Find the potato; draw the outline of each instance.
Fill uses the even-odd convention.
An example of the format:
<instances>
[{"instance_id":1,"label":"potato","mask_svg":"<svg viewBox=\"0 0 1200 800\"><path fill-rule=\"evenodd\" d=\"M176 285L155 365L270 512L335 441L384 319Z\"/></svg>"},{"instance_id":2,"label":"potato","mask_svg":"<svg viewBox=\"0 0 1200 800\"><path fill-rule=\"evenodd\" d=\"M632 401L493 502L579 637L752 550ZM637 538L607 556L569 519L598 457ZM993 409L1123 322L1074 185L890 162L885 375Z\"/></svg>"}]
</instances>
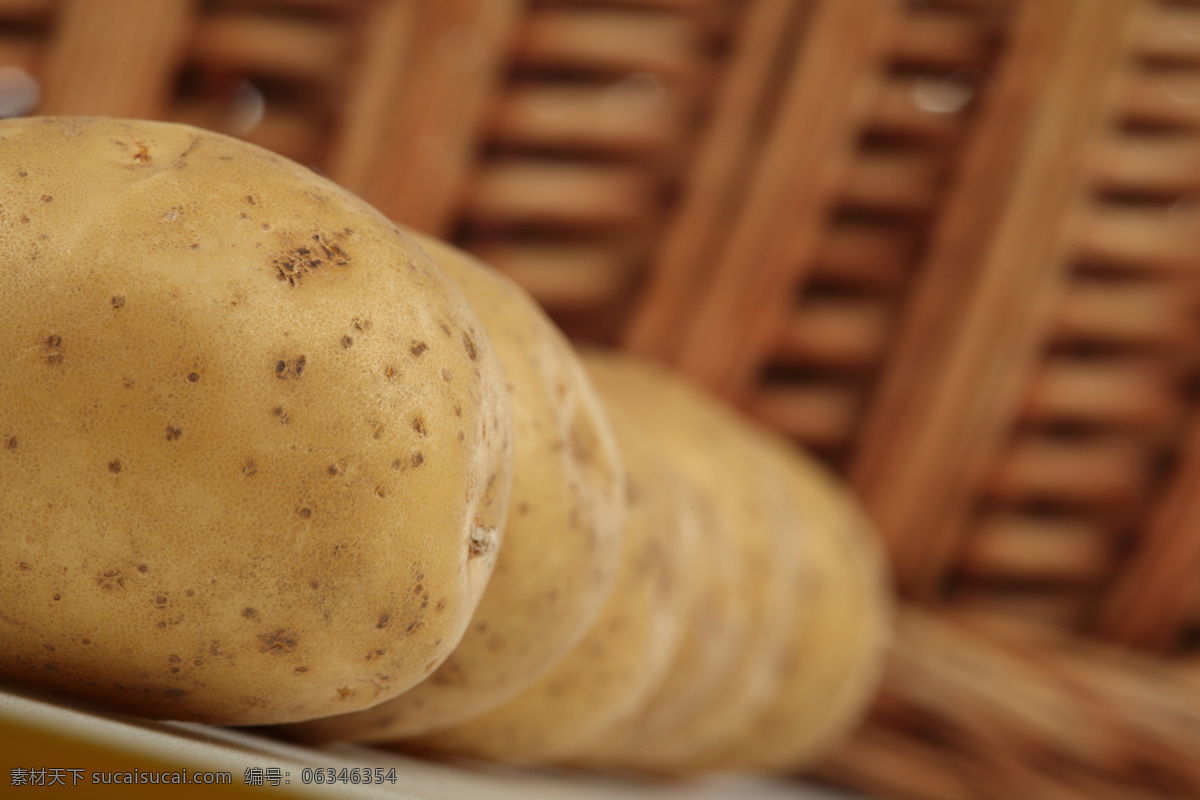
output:
<instances>
[{"instance_id":1,"label":"potato","mask_svg":"<svg viewBox=\"0 0 1200 800\"><path fill-rule=\"evenodd\" d=\"M665 678L693 601L695 585L692 561L696 555L698 521L693 491L677 472L653 452L646 432L632 420L614 411L612 418L626 468L628 505L622 556L616 584L600 616L579 645L531 687L499 707L449 729L401 743L405 747L516 762L546 762L584 756L599 736L634 715Z\"/></svg>"},{"instance_id":2,"label":"potato","mask_svg":"<svg viewBox=\"0 0 1200 800\"><path fill-rule=\"evenodd\" d=\"M46 118L0 121L0 275L4 309L0 340L0 679L154 717L234 724L276 723L359 709L394 696L433 672L461 638L492 569L507 513L512 453L511 415L502 376L486 332L452 283L397 228L360 200L290 161L232 139L180 125L95 119Z\"/></svg>"},{"instance_id":3,"label":"potato","mask_svg":"<svg viewBox=\"0 0 1200 800\"><path fill-rule=\"evenodd\" d=\"M709 495L727 525L743 569L737 594L747 605L745 636L732 652L731 660L699 710L652 738L640 736L613 748L610 764L665 771L685 769L694 759L718 752L762 713L781 685L787 643L795 615L807 613L799 598L811 579L803 553L805 540L793 517L782 477L763 467L748 441L756 434L748 424L697 389L663 369L624 355L587 353L584 360L606 404L630 413L650 432L671 461Z\"/></svg>"},{"instance_id":4,"label":"potato","mask_svg":"<svg viewBox=\"0 0 1200 800\"><path fill-rule=\"evenodd\" d=\"M691 765L701 770L726 769L773 771L796 771L814 763L840 741L860 719L879 684L886 649L891 639L893 608L885 564L878 538L852 496L816 463L795 448L773 437L764 447L764 455L791 483L795 512L812 532L812 557L816 568L815 593L807 599L812 617L793 631L787 658L788 670L780 693L742 739L715 758Z\"/></svg>"},{"instance_id":5,"label":"potato","mask_svg":"<svg viewBox=\"0 0 1200 800\"><path fill-rule=\"evenodd\" d=\"M497 706L532 684L579 641L598 614L611 589L619 566L624 474L618 449L608 418L571 346L531 298L507 278L448 245L420 235L417 239L457 284L489 331L507 378L514 418L515 453L512 501L504 545L491 580L468 631L447 661L425 682L389 702L358 713L297 726L288 733L306 739L394 740L445 728Z\"/></svg>"}]
</instances>

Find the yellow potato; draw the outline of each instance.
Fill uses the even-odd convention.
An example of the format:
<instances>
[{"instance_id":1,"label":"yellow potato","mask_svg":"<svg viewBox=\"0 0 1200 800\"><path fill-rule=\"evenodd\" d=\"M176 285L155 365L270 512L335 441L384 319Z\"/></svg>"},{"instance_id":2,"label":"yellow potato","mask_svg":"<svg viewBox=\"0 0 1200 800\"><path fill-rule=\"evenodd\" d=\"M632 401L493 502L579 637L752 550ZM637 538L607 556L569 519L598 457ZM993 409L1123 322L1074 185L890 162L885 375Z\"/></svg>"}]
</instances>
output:
<instances>
[{"instance_id":1,"label":"yellow potato","mask_svg":"<svg viewBox=\"0 0 1200 800\"><path fill-rule=\"evenodd\" d=\"M502 375L485 330L455 287L409 239L363 202L298 165L236 140L180 125L98 119L47 118L0 121L0 284L3 288L0 387L0 679L150 716L234 724L285 722L362 708L396 695L431 674L461 638L491 572L507 512L512 452L511 418Z\"/></svg>"},{"instance_id":2,"label":"yellow potato","mask_svg":"<svg viewBox=\"0 0 1200 800\"><path fill-rule=\"evenodd\" d=\"M810 579L804 555L804 532L798 529L787 500L787 490L781 476L763 468L749 441L757 434L751 426L694 387L663 369L625 355L588 353L584 360L606 404L629 412L651 433L668 457L710 497L730 531L743 570L736 595L746 603L745 634L701 708L653 737L637 736L627 743L614 745L609 764L655 770L685 769L694 759L719 752L767 708L782 682L787 644L796 616L807 612L800 598Z\"/></svg>"},{"instance_id":3,"label":"yellow potato","mask_svg":"<svg viewBox=\"0 0 1200 800\"><path fill-rule=\"evenodd\" d=\"M457 284L489 331L508 381L514 420L515 453L512 501L504 545L490 583L469 628L456 650L429 679L393 700L362 712L295 726L290 734L306 739L395 740L449 727L501 704L531 684L576 645L596 617L611 589L618 569L623 511L623 472L620 456L606 413L568 342L528 295L502 275L436 239L416 237Z\"/></svg>"},{"instance_id":4,"label":"yellow potato","mask_svg":"<svg viewBox=\"0 0 1200 800\"><path fill-rule=\"evenodd\" d=\"M622 558L616 584L600 616L579 645L531 687L499 707L449 729L405 742L401 746L513 762L546 762L583 756L601 734L634 715L665 677L693 600L694 576L691 567L695 554L698 521L692 493L682 477L652 451L645 431L633 421L614 411L612 418L627 471L628 502Z\"/></svg>"},{"instance_id":5,"label":"yellow potato","mask_svg":"<svg viewBox=\"0 0 1200 800\"><path fill-rule=\"evenodd\" d=\"M811 619L793 631L787 661L788 671L778 696L741 739L716 758L691 765L698 770L729 769L769 771L795 771L811 765L845 737L861 717L878 688L886 649L891 639L893 607L884 559L877 537L853 497L814 461L784 442L772 438L763 453L791 483L795 512L812 532L815 590L808 600Z\"/></svg>"}]
</instances>

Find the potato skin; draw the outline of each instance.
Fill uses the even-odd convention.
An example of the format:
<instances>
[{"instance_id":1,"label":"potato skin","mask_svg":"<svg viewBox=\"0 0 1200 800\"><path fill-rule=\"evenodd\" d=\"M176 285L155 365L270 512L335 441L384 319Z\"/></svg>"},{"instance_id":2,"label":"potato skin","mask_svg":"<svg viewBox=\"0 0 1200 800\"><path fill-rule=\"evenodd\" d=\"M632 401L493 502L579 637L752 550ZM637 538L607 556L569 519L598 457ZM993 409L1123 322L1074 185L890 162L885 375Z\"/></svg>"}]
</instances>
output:
<instances>
[{"instance_id":1,"label":"potato skin","mask_svg":"<svg viewBox=\"0 0 1200 800\"><path fill-rule=\"evenodd\" d=\"M397 698L364 711L292 727L287 734L304 739L347 739L379 743L441 730L500 705L536 681L582 639L612 590L620 562L625 476L619 449L607 415L572 347L536 303L512 281L463 252L430 237L412 234L461 290L488 329L506 375L513 410L515 451L511 507L505 538L494 573L469 629L456 649L430 678Z\"/></svg>"},{"instance_id":2,"label":"potato skin","mask_svg":"<svg viewBox=\"0 0 1200 800\"><path fill-rule=\"evenodd\" d=\"M806 558L807 540L787 503L787 488L782 476L764 468L753 447L756 430L702 391L659 366L627 355L586 350L582 357L607 406L628 412L652 435L661 452L707 495L731 539L731 548L742 569L733 600L744 605L742 635L716 673L701 705L649 736L634 730L626 742L605 742L605 749L588 758L595 763L665 772L689 771L694 762L720 753L765 710L780 687L790 632L808 612L803 598L811 585L811 565Z\"/></svg>"},{"instance_id":3,"label":"potato skin","mask_svg":"<svg viewBox=\"0 0 1200 800\"><path fill-rule=\"evenodd\" d=\"M176 124L45 117L0 122L0 280L6 305L0 339L0 643L0 679L148 716L231 724L276 723L359 709L398 694L435 670L461 637L492 569L506 518L512 454L511 417L500 369L485 331L451 282L387 220L355 197L292 162L233 139Z\"/></svg>"},{"instance_id":4,"label":"potato skin","mask_svg":"<svg viewBox=\"0 0 1200 800\"><path fill-rule=\"evenodd\" d=\"M633 717L666 678L695 598L696 539L699 526L694 487L654 451L648 432L627 416L610 409L626 469L628 501L621 562L615 586L597 620L580 643L537 682L497 708L445 730L400 743L400 747L514 762L543 763L583 757L589 753L593 743L614 727Z\"/></svg>"}]
</instances>

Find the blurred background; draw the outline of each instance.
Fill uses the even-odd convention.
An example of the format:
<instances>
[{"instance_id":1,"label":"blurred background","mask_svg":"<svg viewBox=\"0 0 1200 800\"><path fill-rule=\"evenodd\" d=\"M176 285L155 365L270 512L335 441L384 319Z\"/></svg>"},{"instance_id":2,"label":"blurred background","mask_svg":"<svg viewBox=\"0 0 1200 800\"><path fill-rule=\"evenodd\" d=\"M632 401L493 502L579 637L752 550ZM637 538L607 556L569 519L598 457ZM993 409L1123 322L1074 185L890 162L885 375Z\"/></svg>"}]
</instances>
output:
<instances>
[{"instance_id":1,"label":"blurred background","mask_svg":"<svg viewBox=\"0 0 1200 800\"><path fill-rule=\"evenodd\" d=\"M820 778L891 798L1200 798L1200 63L1200 2L1181 0L0 0L0 115L81 114L176 120L235 135L302 162L359 194L394 219L461 244L524 285L575 340L614 345L667 362L821 457L849 482L883 533L906 604L884 689L865 727L818 771Z\"/></svg>"}]
</instances>

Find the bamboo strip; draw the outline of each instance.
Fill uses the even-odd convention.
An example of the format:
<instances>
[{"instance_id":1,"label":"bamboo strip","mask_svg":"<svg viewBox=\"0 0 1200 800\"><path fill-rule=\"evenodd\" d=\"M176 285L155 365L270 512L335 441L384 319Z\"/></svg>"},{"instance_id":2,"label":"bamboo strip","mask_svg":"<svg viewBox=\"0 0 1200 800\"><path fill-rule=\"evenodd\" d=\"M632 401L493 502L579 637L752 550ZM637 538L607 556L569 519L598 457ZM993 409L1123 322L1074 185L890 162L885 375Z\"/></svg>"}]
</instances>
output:
<instances>
[{"instance_id":1,"label":"bamboo strip","mask_svg":"<svg viewBox=\"0 0 1200 800\"><path fill-rule=\"evenodd\" d=\"M786 385L761 387L756 393L748 410L751 415L771 427L798 440L807 446L822 449L837 449L846 447L851 441L859 414L860 395L854 387L829 383L799 383Z\"/></svg>"},{"instance_id":2,"label":"bamboo strip","mask_svg":"<svg viewBox=\"0 0 1200 800\"><path fill-rule=\"evenodd\" d=\"M61 0L0 0L0 16L7 20L19 21L40 21L48 19L54 12Z\"/></svg>"},{"instance_id":3,"label":"bamboo strip","mask_svg":"<svg viewBox=\"0 0 1200 800\"><path fill-rule=\"evenodd\" d=\"M902 614L897 640L890 659L882 698L864 729L822 769L826 775L852 787L919 797L925 786L914 784L911 776L925 776L931 796L965 798L1059 797L1088 798L1195 797L1200 791L1200 697L1194 684L1165 663L1119 653L1043 627L1030 628L998 620L985 636L952 619L908 610ZM899 744L911 765L892 776L896 750L878 743ZM937 764L954 765L954 774L966 774L974 779L957 784L946 780ZM929 743L925 749L904 746L913 739ZM948 796L947 786L966 793ZM858 747L860 739L877 746Z\"/></svg>"},{"instance_id":4,"label":"bamboo strip","mask_svg":"<svg viewBox=\"0 0 1200 800\"><path fill-rule=\"evenodd\" d=\"M1092 588L1059 584L1033 588L1018 576L1013 582L1015 589L998 588L994 583L968 583L954 591L946 609L969 620L972 627L986 631L986 621L995 619L1035 624L1058 630L1072 630L1078 628L1088 609Z\"/></svg>"},{"instance_id":5,"label":"bamboo strip","mask_svg":"<svg viewBox=\"0 0 1200 800\"><path fill-rule=\"evenodd\" d=\"M864 151L854 160L849 170L839 199L847 206L885 214L890 213L922 216L931 214L940 198L946 163L939 153L919 150L902 151Z\"/></svg>"},{"instance_id":6,"label":"bamboo strip","mask_svg":"<svg viewBox=\"0 0 1200 800\"><path fill-rule=\"evenodd\" d=\"M19 69L34 77L38 75L40 68L42 48L41 43L23 38L16 38L0 37L0 68L9 67Z\"/></svg>"},{"instance_id":7,"label":"bamboo strip","mask_svg":"<svg viewBox=\"0 0 1200 800\"><path fill-rule=\"evenodd\" d=\"M989 515L982 519L967 539L961 558L961 570L970 578L995 581L1036 581L1060 584L1099 584L1107 575L1112 565L1111 547L1105 532L1096 525L1080 519L1047 519L1009 513Z\"/></svg>"},{"instance_id":8,"label":"bamboo strip","mask_svg":"<svg viewBox=\"0 0 1200 800\"><path fill-rule=\"evenodd\" d=\"M636 275L636 264L624 246L601 243L578 242L558 243L528 243L485 240L469 244L469 250L482 260L503 272L523 287L543 306L554 311L584 312L614 307L627 292Z\"/></svg>"},{"instance_id":9,"label":"bamboo strip","mask_svg":"<svg viewBox=\"0 0 1200 800\"><path fill-rule=\"evenodd\" d=\"M954 14L926 12L906 13L895 30L891 61L898 64L950 71L965 69L977 69L985 66L988 56L988 32L981 28L977 20Z\"/></svg>"},{"instance_id":10,"label":"bamboo strip","mask_svg":"<svg viewBox=\"0 0 1200 800\"><path fill-rule=\"evenodd\" d=\"M685 372L732 398L744 398L778 338L787 314L790 296L811 268L833 202L852 161L854 143L872 105L879 82L875 69L883 59L887 36L900 12L897 2L868 0L817 3L807 24L799 55L791 66L780 109L755 169L745 201L737 211L728 239L723 242L709 289L693 317L676 363Z\"/></svg>"},{"instance_id":11,"label":"bamboo strip","mask_svg":"<svg viewBox=\"0 0 1200 800\"><path fill-rule=\"evenodd\" d=\"M102 4L86 0L64 0L56 10L55 23L48 49L41 64L42 101L36 112L40 114L100 115L135 118L160 118L166 114L173 83L183 55L185 38L194 18L193 0L133 0L119 4Z\"/></svg>"},{"instance_id":12,"label":"bamboo strip","mask_svg":"<svg viewBox=\"0 0 1200 800\"><path fill-rule=\"evenodd\" d=\"M518 64L527 68L556 70L571 69L613 76L642 72L650 73L669 81L685 81L696 78L701 49L693 27L686 19L674 15L630 12L608 9L562 8L537 9L523 25L515 46L515 56Z\"/></svg>"},{"instance_id":13,"label":"bamboo strip","mask_svg":"<svg viewBox=\"0 0 1200 800\"><path fill-rule=\"evenodd\" d=\"M608 165L564 162L560 163L530 159L492 160L480 168L467 193L464 215L474 224L490 228L504 227L561 226L572 228L602 229L632 226L650 217L657 209L656 182L642 171L632 167L617 167Z\"/></svg>"},{"instance_id":14,"label":"bamboo strip","mask_svg":"<svg viewBox=\"0 0 1200 800\"><path fill-rule=\"evenodd\" d=\"M1099 607L1097 630L1120 641L1158 647L1166 647L1190 614L1190 603L1200 562L1200 538L1195 535L1200 518L1200 420L1193 418L1183 446L1179 464L1162 494L1158 497L1138 538L1131 561L1115 577L1115 583Z\"/></svg>"},{"instance_id":15,"label":"bamboo strip","mask_svg":"<svg viewBox=\"0 0 1200 800\"><path fill-rule=\"evenodd\" d=\"M1145 281L1113 283L1097 283L1075 280L1066 291L1055 327L1054 341L1061 344L1092 343L1123 346L1181 348L1194 341L1200 331L1191 313L1192 298L1171 285L1160 281Z\"/></svg>"},{"instance_id":16,"label":"bamboo strip","mask_svg":"<svg viewBox=\"0 0 1200 800\"><path fill-rule=\"evenodd\" d=\"M1002 68L981 112L979 133L972 142L953 191L947 199L874 405L860 434L862 446L850 468L852 481L885 535L896 565L900 586L924 598L937 593L950 566L979 494L1016 420L1026 379L1052 326L1063 285L1069 225L1063 211L1079 196L1084 164L1078 149L1098 127L1109 104L1110 77L1120 63L1136 5L1130 0L1106 0L1102 3L1059 0L1021 5ZM1001 469L996 487L1003 494L1023 494L1025 472Z\"/></svg>"},{"instance_id":17,"label":"bamboo strip","mask_svg":"<svg viewBox=\"0 0 1200 800\"><path fill-rule=\"evenodd\" d=\"M276 76L323 86L334 84L350 51L351 41L346 30L319 21L252 10L212 10L200 17L195 26L191 57L207 69L226 73Z\"/></svg>"},{"instance_id":18,"label":"bamboo strip","mask_svg":"<svg viewBox=\"0 0 1200 800\"><path fill-rule=\"evenodd\" d=\"M913 235L905 228L859 225L842 225L834 224L819 245L813 269L813 278L884 292L892 292L907 285L916 248Z\"/></svg>"},{"instance_id":19,"label":"bamboo strip","mask_svg":"<svg viewBox=\"0 0 1200 800\"><path fill-rule=\"evenodd\" d=\"M586 86L541 84L516 86L498 99L487 134L492 143L503 146L542 149L579 154L615 154L632 157L664 159L683 137L683 110L677 98L654 81L629 81L615 86Z\"/></svg>"},{"instance_id":20,"label":"bamboo strip","mask_svg":"<svg viewBox=\"0 0 1200 800\"><path fill-rule=\"evenodd\" d=\"M877 366L884 357L891 321L889 309L885 303L872 299L848 301L811 299L804 302L789 321L779 344L777 360L784 365L807 365L830 368L863 370Z\"/></svg>"},{"instance_id":21,"label":"bamboo strip","mask_svg":"<svg viewBox=\"0 0 1200 800\"><path fill-rule=\"evenodd\" d=\"M1090 210L1080 228L1076 251L1080 260L1137 273L1197 276L1200 272L1200 215L1189 209L1173 214L1157 209L1098 206Z\"/></svg>"},{"instance_id":22,"label":"bamboo strip","mask_svg":"<svg viewBox=\"0 0 1200 800\"><path fill-rule=\"evenodd\" d=\"M1149 11L1146 15L1138 37L1141 51L1146 57L1168 61L1190 63L1200 62L1200 9L1189 5L1174 3L1147 3Z\"/></svg>"},{"instance_id":23,"label":"bamboo strip","mask_svg":"<svg viewBox=\"0 0 1200 800\"><path fill-rule=\"evenodd\" d=\"M366 190L372 170L381 159L386 158L387 144L385 137L390 106L400 89L403 74L411 56L418 6L414 0L379 0L371 6L362 31L362 44L352 71L353 78L350 82L327 162L330 177L351 191L361 193Z\"/></svg>"},{"instance_id":24,"label":"bamboo strip","mask_svg":"<svg viewBox=\"0 0 1200 800\"><path fill-rule=\"evenodd\" d=\"M324 142L321 129L314 123L310 108L287 107L274 103L265 106L262 117L250 130L238 131L239 138L304 164L314 165L320 162ZM231 108L230 104L214 101L178 103L169 116L174 121L206 129L231 133Z\"/></svg>"},{"instance_id":25,"label":"bamboo strip","mask_svg":"<svg viewBox=\"0 0 1200 800\"><path fill-rule=\"evenodd\" d=\"M1043 365L1031 383L1022 413L1023 420L1037 424L1050 424L1058 422L1082 423L1109 429L1161 429L1173 424L1182 410L1174 375L1162 367L1128 359L1100 361L1056 358Z\"/></svg>"},{"instance_id":26,"label":"bamboo strip","mask_svg":"<svg viewBox=\"0 0 1200 800\"><path fill-rule=\"evenodd\" d=\"M963 134L963 117L953 106L958 102L936 106L924 98L931 90L947 95L947 102L951 93L959 93L958 97L964 97L972 91L964 84L935 80L890 77L883 84L875 107L871 113L869 128L888 135L917 139L931 143L944 144L954 141Z\"/></svg>"},{"instance_id":27,"label":"bamboo strip","mask_svg":"<svg viewBox=\"0 0 1200 800\"><path fill-rule=\"evenodd\" d=\"M694 162L685 178L682 197L666 223L644 287L622 335L623 346L632 351L666 360L674 359L681 347L687 324L715 265L713 256L741 197L743 176L751 166L759 120L770 101L770 91L778 57L782 56L796 26L797 4L782 0L753 0L744 14L733 44L733 50L713 103L713 108Z\"/></svg>"},{"instance_id":28,"label":"bamboo strip","mask_svg":"<svg viewBox=\"0 0 1200 800\"><path fill-rule=\"evenodd\" d=\"M473 167L485 113L498 86L502 65L508 62L511 41L524 3L520 0L421 0L414 27L412 51L399 94L392 103L385 128L385 146L362 196L388 216L432 235L444 235L456 216Z\"/></svg>"},{"instance_id":29,"label":"bamboo strip","mask_svg":"<svg viewBox=\"0 0 1200 800\"><path fill-rule=\"evenodd\" d=\"M1120 190L1134 188L1146 193L1152 193L1164 196L1179 195L1200 191L1200 143L1194 135L1177 133L1167 136L1112 136L1105 140L1103 154L1097 160L1097 181L1102 187Z\"/></svg>"},{"instance_id":30,"label":"bamboo strip","mask_svg":"<svg viewBox=\"0 0 1200 800\"><path fill-rule=\"evenodd\" d=\"M1165 126L1193 130L1200 125L1200 87L1193 72L1179 70L1167 72L1144 70L1132 74L1129 84L1122 97L1121 106L1126 118L1132 121L1157 126Z\"/></svg>"},{"instance_id":31,"label":"bamboo strip","mask_svg":"<svg viewBox=\"0 0 1200 800\"><path fill-rule=\"evenodd\" d=\"M1149 455L1144 444L1136 440L1096 437L1083 440L1061 440L1033 435L1017 437L997 460L991 474L980 487L993 499L1014 504L1038 501L1059 503L1082 508L1107 510L1128 509L1144 497L1149 475Z\"/></svg>"}]
</instances>

